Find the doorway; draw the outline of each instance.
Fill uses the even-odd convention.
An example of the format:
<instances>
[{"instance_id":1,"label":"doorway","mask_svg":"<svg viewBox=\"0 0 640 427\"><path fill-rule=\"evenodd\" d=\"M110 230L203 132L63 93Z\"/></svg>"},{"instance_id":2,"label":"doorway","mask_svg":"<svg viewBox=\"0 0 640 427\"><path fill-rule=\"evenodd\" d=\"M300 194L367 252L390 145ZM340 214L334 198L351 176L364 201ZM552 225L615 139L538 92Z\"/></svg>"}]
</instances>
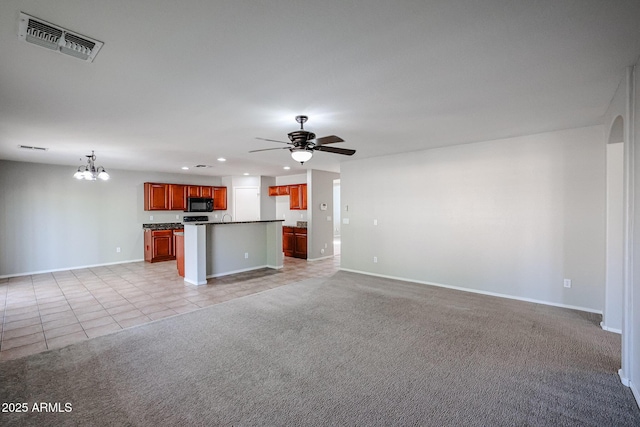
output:
<instances>
[{"instance_id":1,"label":"doorway","mask_svg":"<svg viewBox=\"0 0 640 427\"><path fill-rule=\"evenodd\" d=\"M234 221L253 221L260 220L260 196L258 187L234 187Z\"/></svg>"}]
</instances>

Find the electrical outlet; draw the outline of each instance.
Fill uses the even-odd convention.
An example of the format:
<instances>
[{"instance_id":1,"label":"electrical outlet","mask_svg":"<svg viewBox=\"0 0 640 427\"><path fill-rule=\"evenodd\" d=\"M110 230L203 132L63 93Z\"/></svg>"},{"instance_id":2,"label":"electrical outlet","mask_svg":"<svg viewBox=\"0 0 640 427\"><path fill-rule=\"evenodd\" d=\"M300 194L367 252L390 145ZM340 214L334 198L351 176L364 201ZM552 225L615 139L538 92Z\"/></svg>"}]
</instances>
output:
<instances>
[{"instance_id":1,"label":"electrical outlet","mask_svg":"<svg viewBox=\"0 0 640 427\"><path fill-rule=\"evenodd\" d=\"M349 223L349 218L343 218L343 224L348 225Z\"/></svg>"},{"instance_id":2,"label":"electrical outlet","mask_svg":"<svg viewBox=\"0 0 640 427\"><path fill-rule=\"evenodd\" d=\"M249 255L248 252L245 252L244 256L246 260L247 258L248 260Z\"/></svg>"},{"instance_id":3,"label":"electrical outlet","mask_svg":"<svg viewBox=\"0 0 640 427\"><path fill-rule=\"evenodd\" d=\"M376 263L378 262L378 260L377 256L374 256L373 258L373 262Z\"/></svg>"},{"instance_id":4,"label":"electrical outlet","mask_svg":"<svg viewBox=\"0 0 640 427\"><path fill-rule=\"evenodd\" d=\"M181 219L180 218L179 214L177 214L176 217L177 220Z\"/></svg>"},{"instance_id":5,"label":"electrical outlet","mask_svg":"<svg viewBox=\"0 0 640 427\"><path fill-rule=\"evenodd\" d=\"M374 219L373 221L373 225L376 226L378 225L378 223L377 219Z\"/></svg>"},{"instance_id":6,"label":"electrical outlet","mask_svg":"<svg viewBox=\"0 0 640 427\"><path fill-rule=\"evenodd\" d=\"M332 217L331 216L327 216L327 221L331 221L332 219Z\"/></svg>"},{"instance_id":7,"label":"electrical outlet","mask_svg":"<svg viewBox=\"0 0 640 427\"><path fill-rule=\"evenodd\" d=\"M150 215L150 220L153 220L154 216L153 218L153 215Z\"/></svg>"},{"instance_id":8,"label":"electrical outlet","mask_svg":"<svg viewBox=\"0 0 640 427\"><path fill-rule=\"evenodd\" d=\"M572 284L572 283L571 279L564 279L564 287L567 288L571 288Z\"/></svg>"},{"instance_id":9,"label":"electrical outlet","mask_svg":"<svg viewBox=\"0 0 640 427\"><path fill-rule=\"evenodd\" d=\"M328 248L328 244L326 243L325 242L324 248Z\"/></svg>"},{"instance_id":10,"label":"electrical outlet","mask_svg":"<svg viewBox=\"0 0 640 427\"><path fill-rule=\"evenodd\" d=\"M120 253L121 252L121 248L119 247L117 247L116 250L117 253Z\"/></svg>"}]
</instances>

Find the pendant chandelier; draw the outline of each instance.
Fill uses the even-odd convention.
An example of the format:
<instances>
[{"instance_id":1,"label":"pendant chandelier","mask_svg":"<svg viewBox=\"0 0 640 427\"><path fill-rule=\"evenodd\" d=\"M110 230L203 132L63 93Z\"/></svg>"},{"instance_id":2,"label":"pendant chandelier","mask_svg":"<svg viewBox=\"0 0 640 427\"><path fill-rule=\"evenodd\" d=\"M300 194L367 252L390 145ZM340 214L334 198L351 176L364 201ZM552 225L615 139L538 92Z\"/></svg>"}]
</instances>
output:
<instances>
[{"instance_id":1,"label":"pendant chandelier","mask_svg":"<svg viewBox=\"0 0 640 427\"><path fill-rule=\"evenodd\" d=\"M93 150L91 155L86 155L87 159L87 165L81 165L73 176L79 180L87 180L94 181L98 178L102 180L109 180L109 175L106 171L102 166L95 167L94 163L96 159L96 157Z\"/></svg>"}]
</instances>

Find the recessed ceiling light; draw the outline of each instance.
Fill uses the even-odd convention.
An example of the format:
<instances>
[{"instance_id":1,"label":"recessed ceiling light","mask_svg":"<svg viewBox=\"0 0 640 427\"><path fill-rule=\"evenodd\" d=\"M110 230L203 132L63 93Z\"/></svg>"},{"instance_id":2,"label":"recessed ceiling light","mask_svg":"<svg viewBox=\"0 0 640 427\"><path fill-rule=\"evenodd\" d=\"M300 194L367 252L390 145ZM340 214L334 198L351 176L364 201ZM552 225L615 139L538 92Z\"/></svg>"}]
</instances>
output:
<instances>
[{"instance_id":1,"label":"recessed ceiling light","mask_svg":"<svg viewBox=\"0 0 640 427\"><path fill-rule=\"evenodd\" d=\"M217 159L219 162L225 162L226 160L226 158L221 157Z\"/></svg>"},{"instance_id":2,"label":"recessed ceiling light","mask_svg":"<svg viewBox=\"0 0 640 427\"><path fill-rule=\"evenodd\" d=\"M289 167L291 166L284 166L283 169L288 170L292 169Z\"/></svg>"},{"instance_id":3,"label":"recessed ceiling light","mask_svg":"<svg viewBox=\"0 0 640 427\"><path fill-rule=\"evenodd\" d=\"M249 174L250 173L246 172L242 175L248 176Z\"/></svg>"},{"instance_id":4,"label":"recessed ceiling light","mask_svg":"<svg viewBox=\"0 0 640 427\"><path fill-rule=\"evenodd\" d=\"M189 167L184 166L180 169L185 170L189 170Z\"/></svg>"}]
</instances>

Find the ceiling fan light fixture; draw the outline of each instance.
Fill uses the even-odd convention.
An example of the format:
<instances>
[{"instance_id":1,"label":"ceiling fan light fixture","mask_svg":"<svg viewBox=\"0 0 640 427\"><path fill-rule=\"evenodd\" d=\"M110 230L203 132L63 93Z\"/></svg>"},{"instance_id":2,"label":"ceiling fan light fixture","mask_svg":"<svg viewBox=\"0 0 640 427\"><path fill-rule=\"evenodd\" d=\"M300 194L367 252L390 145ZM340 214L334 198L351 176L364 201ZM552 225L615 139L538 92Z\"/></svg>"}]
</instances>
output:
<instances>
[{"instance_id":1,"label":"ceiling fan light fixture","mask_svg":"<svg viewBox=\"0 0 640 427\"><path fill-rule=\"evenodd\" d=\"M302 164L307 161L311 159L313 155L313 152L309 150L303 149L299 149L295 148L297 149L291 149L291 157L296 161L301 163Z\"/></svg>"}]
</instances>

